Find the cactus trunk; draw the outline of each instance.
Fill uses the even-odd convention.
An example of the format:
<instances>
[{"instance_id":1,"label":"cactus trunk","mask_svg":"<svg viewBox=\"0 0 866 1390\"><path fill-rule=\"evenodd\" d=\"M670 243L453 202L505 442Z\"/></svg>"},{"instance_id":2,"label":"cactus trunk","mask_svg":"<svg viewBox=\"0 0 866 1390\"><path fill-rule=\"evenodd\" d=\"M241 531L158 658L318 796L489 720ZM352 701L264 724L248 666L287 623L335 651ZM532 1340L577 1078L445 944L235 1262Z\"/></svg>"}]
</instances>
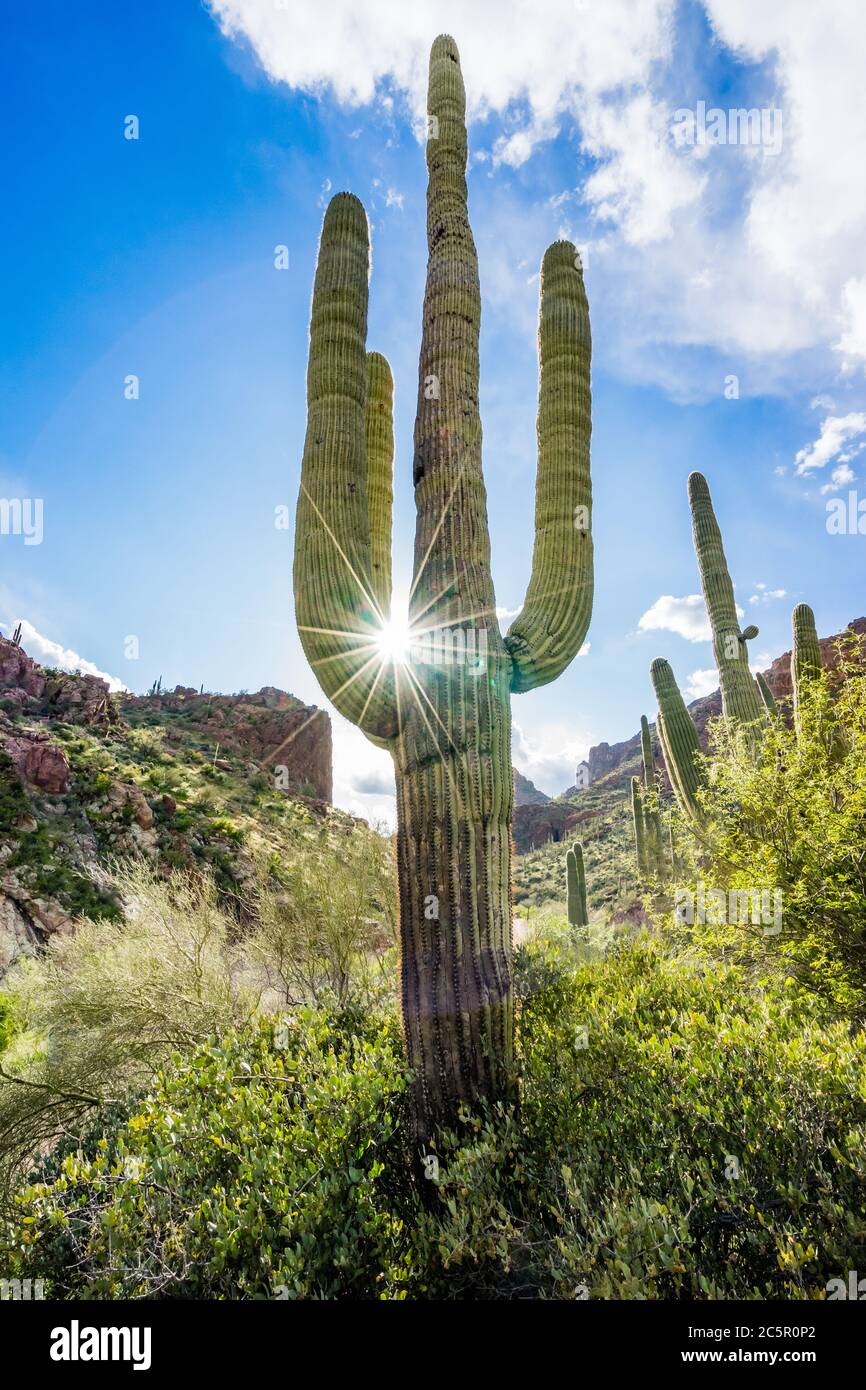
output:
<instances>
[{"instance_id":1,"label":"cactus trunk","mask_svg":"<svg viewBox=\"0 0 866 1390\"><path fill-rule=\"evenodd\" d=\"M582 274L573 246L556 242L542 262L539 343L540 366L535 549L526 603L505 639L500 636L492 581L478 406L480 298L477 259L467 211L465 97L457 47L445 35L434 42L430 58L427 220L428 256L413 463L416 510L414 576L409 606L410 658L385 662L379 642L390 602L391 456L391 383L386 361L365 351L369 247L366 218L356 198L338 194L326 213L314 290L308 383L308 426L296 527L295 592L299 629L306 654L333 705L393 755L397 786L401 1001L407 1057L413 1072L416 1127L419 1139L456 1118L462 1102L510 1094L512 1061L511 894L512 785L510 695L552 680L571 662L585 638L592 604L592 544L589 526L590 332Z\"/></svg>"}]
</instances>

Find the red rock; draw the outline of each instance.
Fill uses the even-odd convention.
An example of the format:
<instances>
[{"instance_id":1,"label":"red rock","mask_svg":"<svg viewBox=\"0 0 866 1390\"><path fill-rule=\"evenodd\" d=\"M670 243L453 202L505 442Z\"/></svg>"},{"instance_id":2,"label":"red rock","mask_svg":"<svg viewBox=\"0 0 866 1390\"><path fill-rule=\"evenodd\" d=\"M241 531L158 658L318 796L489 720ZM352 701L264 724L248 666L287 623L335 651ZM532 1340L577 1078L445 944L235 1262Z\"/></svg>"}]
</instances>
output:
<instances>
[{"instance_id":1,"label":"red rock","mask_svg":"<svg viewBox=\"0 0 866 1390\"><path fill-rule=\"evenodd\" d=\"M22 781L48 794L58 795L68 790L70 769L65 753L59 745L53 744L42 734L7 737L3 745Z\"/></svg>"}]
</instances>

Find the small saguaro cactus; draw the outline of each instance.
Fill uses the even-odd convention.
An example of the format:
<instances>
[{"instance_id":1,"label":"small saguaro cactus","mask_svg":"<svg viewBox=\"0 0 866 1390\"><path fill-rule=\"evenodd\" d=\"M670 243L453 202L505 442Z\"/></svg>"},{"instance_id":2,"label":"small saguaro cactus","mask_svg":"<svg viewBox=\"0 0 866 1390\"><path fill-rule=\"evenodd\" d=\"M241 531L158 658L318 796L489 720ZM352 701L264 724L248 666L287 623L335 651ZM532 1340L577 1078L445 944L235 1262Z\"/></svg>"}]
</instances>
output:
<instances>
[{"instance_id":1,"label":"small saguaro cactus","mask_svg":"<svg viewBox=\"0 0 866 1390\"><path fill-rule=\"evenodd\" d=\"M756 675L756 681L761 698L768 714L775 714L778 708L776 700L763 673L759 672Z\"/></svg>"},{"instance_id":2,"label":"small saguaro cactus","mask_svg":"<svg viewBox=\"0 0 866 1390\"><path fill-rule=\"evenodd\" d=\"M691 511L694 544L699 566L702 587L711 628L715 660L719 671L723 713L739 723L752 723L762 718L764 708L755 682L750 672L746 643L758 635L758 629L753 624L741 630L734 597L733 586L725 557L721 534L715 515L707 480L700 472L693 472L688 478L688 492Z\"/></svg>"},{"instance_id":3,"label":"small saguaro cactus","mask_svg":"<svg viewBox=\"0 0 866 1390\"><path fill-rule=\"evenodd\" d=\"M696 728L689 714L670 665L666 660L658 658L651 664L651 677L658 704L658 717L656 726L670 780L678 801L684 812L694 820L700 819L702 813L697 796L704 778L698 758L700 747Z\"/></svg>"},{"instance_id":4,"label":"small saguaro cactus","mask_svg":"<svg viewBox=\"0 0 866 1390\"><path fill-rule=\"evenodd\" d=\"M822 669L821 650L816 628L814 613L809 605L801 603L794 608L792 616L793 641L791 659L791 671L795 727L799 736L801 724L801 711L807 685L819 675Z\"/></svg>"},{"instance_id":5,"label":"small saguaro cactus","mask_svg":"<svg viewBox=\"0 0 866 1390\"><path fill-rule=\"evenodd\" d=\"M640 781L638 777L632 777L630 781L630 795L638 876L639 880L643 883L649 878L649 861L647 841L647 827Z\"/></svg>"},{"instance_id":6,"label":"small saguaro cactus","mask_svg":"<svg viewBox=\"0 0 866 1390\"><path fill-rule=\"evenodd\" d=\"M414 574L408 613L408 651L387 653L397 627L389 623L392 438L390 373L383 358L365 353L370 252L367 217L359 200L346 192L333 198L325 214L313 295L308 378L308 423L297 512L294 572L296 617L305 652L333 706L393 756L397 784L401 1002L405 1045L413 1076L417 1133L423 1138L473 1098L510 1094L513 1022L511 871L512 782L510 696L553 680L566 669L584 641L592 609L590 442L590 327L580 259L571 243L555 242L543 256L540 289L538 451L533 566L524 606L504 639L499 632L492 581L478 403L480 297L477 260L467 209L465 95L456 43L443 35L433 43L429 68L427 229L428 249L413 464L416 510Z\"/></svg>"},{"instance_id":7,"label":"small saguaro cactus","mask_svg":"<svg viewBox=\"0 0 866 1390\"><path fill-rule=\"evenodd\" d=\"M569 923L574 926L588 926L588 915L585 870L582 844L577 840L568 851L566 857L567 899L567 912Z\"/></svg>"},{"instance_id":8,"label":"small saguaro cactus","mask_svg":"<svg viewBox=\"0 0 866 1390\"><path fill-rule=\"evenodd\" d=\"M645 795L643 795L644 819L646 834L646 845L650 870L654 877L662 877L665 866L663 848L660 812L658 806L658 781L656 775L651 733L646 715L641 715L641 746Z\"/></svg>"}]
</instances>

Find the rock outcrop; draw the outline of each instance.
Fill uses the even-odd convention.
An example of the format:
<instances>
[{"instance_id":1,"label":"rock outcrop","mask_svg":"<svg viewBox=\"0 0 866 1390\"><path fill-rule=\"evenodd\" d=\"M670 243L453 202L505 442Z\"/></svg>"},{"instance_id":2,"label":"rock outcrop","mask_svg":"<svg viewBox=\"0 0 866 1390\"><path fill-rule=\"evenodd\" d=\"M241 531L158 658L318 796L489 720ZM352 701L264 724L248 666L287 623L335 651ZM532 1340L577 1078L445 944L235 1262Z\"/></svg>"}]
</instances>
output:
<instances>
[{"instance_id":1,"label":"rock outcrop","mask_svg":"<svg viewBox=\"0 0 866 1390\"><path fill-rule=\"evenodd\" d=\"M52 743L48 734L40 732L27 733L15 736L0 732L0 745L7 754L16 773L22 782L27 783L32 787L51 795L59 795L67 791L69 779L69 764L63 749L56 744Z\"/></svg>"}]
</instances>

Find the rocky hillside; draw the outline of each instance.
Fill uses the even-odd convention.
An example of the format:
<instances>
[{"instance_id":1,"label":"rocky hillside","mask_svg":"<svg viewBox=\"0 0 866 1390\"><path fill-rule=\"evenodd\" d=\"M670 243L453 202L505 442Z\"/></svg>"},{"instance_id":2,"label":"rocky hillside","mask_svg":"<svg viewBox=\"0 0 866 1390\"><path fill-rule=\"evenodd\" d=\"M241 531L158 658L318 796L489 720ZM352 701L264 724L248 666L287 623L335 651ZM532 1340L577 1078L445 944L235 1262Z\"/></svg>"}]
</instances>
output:
<instances>
[{"instance_id":1,"label":"rocky hillside","mask_svg":"<svg viewBox=\"0 0 866 1390\"><path fill-rule=\"evenodd\" d=\"M331 810L332 758L330 720L325 713L269 686L254 694L210 695L186 688L143 697L113 696L97 677L45 670L12 642L0 637L0 971L53 933L70 929L75 915L118 916L108 871L112 859L143 854L165 870L186 866L209 867L224 891L240 904L254 877L256 856L327 820L349 820Z\"/></svg>"}]
</instances>

